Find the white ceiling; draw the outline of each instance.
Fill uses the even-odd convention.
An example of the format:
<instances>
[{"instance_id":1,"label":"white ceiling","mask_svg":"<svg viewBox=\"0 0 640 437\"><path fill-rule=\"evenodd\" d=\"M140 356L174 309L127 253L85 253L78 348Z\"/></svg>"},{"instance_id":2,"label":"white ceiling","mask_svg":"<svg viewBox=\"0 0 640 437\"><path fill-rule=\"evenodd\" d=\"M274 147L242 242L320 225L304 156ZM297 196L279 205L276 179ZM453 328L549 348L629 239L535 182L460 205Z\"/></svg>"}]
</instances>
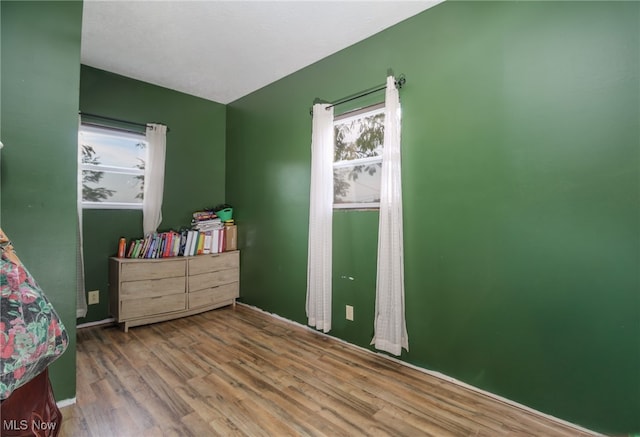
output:
<instances>
[{"instance_id":1,"label":"white ceiling","mask_svg":"<svg viewBox=\"0 0 640 437\"><path fill-rule=\"evenodd\" d=\"M83 64L225 104L235 100L439 3L444 0L314 1L248 1L244 0L222 1L215 0L199 1L173 0L158 1L128 0L84 0L81 60Z\"/></svg>"}]
</instances>

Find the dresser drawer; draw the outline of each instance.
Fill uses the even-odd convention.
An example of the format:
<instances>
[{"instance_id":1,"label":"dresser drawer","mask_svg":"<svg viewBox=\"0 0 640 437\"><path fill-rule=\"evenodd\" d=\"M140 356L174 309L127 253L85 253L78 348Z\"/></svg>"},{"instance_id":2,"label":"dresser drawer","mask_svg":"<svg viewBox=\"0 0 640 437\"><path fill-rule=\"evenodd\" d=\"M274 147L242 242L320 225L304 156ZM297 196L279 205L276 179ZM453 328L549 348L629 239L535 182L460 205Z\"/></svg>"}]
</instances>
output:
<instances>
[{"instance_id":1,"label":"dresser drawer","mask_svg":"<svg viewBox=\"0 0 640 437\"><path fill-rule=\"evenodd\" d=\"M120 274L120 281L134 281L175 277L184 277L186 273L186 264L185 260L173 260L169 261L151 260L144 262L130 262L122 263Z\"/></svg>"},{"instance_id":2,"label":"dresser drawer","mask_svg":"<svg viewBox=\"0 0 640 437\"><path fill-rule=\"evenodd\" d=\"M228 252L214 255L201 255L188 259L189 275L195 275L208 272L211 272L233 268L239 268L239 252Z\"/></svg>"},{"instance_id":3,"label":"dresser drawer","mask_svg":"<svg viewBox=\"0 0 640 437\"><path fill-rule=\"evenodd\" d=\"M183 293L187 290L185 288L186 282L184 276L179 277L157 279L153 279L138 281L129 281L121 283L120 290L121 298L126 299L146 297L162 296L179 293Z\"/></svg>"},{"instance_id":4,"label":"dresser drawer","mask_svg":"<svg viewBox=\"0 0 640 437\"><path fill-rule=\"evenodd\" d=\"M239 285L236 281L235 283L228 284L195 292L190 292L188 296L189 303L189 309L203 306L216 305L214 304L226 302L235 298L239 297Z\"/></svg>"},{"instance_id":5,"label":"dresser drawer","mask_svg":"<svg viewBox=\"0 0 640 437\"><path fill-rule=\"evenodd\" d=\"M225 270L195 275L190 275L188 279L188 288L189 292L201 290L240 281L239 280L239 269L235 268Z\"/></svg>"},{"instance_id":6,"label":"dresser drawer","mask_svg":"<svg viewBox=\"0 0 640 437\"><path fill-rule=\"evenodd\" d=\"M181 294L177 294L165 296L143 298L122 300L120 303L120 319L124 320L154 315L176 311L186 310L186 293Z\"/></svg>"}]
</instances>

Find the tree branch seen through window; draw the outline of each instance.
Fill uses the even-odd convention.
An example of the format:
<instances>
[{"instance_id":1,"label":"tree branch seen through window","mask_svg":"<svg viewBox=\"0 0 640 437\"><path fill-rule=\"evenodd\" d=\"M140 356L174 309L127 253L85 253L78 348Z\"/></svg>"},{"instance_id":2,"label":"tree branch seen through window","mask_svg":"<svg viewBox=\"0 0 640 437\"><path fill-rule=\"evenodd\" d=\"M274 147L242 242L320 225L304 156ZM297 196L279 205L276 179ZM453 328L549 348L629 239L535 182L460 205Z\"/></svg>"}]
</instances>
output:
<instances>
[{"instance_id":1,"label":"tree branch seen through window","mask_svg":"<svg viewBox=\"0 0 640 437\"><path fill-rule=\"evenodd\" d=\"M336 119L334 123L335 144L334 151L334 207L377 207L380 199L380 175L382 150L384 139L384 109L380 107L354 115Z\"/></svg>"},{"instance_id":2,"label":"tree branch seen through window","mask_svg":"<svg viewBox=\"0 0 640 437\"><path fill-rule=\"evenodd\" d=\"M79 182L82 188L82 203L84 208L141 208L143 199L147 153L147 145L143 135L133 135L112 130L82 126L79 137L80 171Z\"/></svg>"}]
</instances>

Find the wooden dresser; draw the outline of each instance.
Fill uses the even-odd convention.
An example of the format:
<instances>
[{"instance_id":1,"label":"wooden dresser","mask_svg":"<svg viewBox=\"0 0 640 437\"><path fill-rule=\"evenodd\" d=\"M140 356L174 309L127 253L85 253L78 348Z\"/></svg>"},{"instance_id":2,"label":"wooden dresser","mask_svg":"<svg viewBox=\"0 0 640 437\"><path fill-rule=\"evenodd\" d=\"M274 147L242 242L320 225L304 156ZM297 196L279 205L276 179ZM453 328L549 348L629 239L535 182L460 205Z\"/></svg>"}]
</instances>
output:
<instances>
[{"instance_id":1,"label":"wooden dresser","mask_svg":"<svg viewBox=\"0 0 640 437\"><path fill-rule=\"evenodd\" d=\"M239 251L230 251L216 254L156 259L144 259L110 258L110 278L109 282L110 312L117 322L123 325L125 333L131 327L192 315L227 305L235 305L235 299L239 297Z\"/></svg>"}]
</instances>

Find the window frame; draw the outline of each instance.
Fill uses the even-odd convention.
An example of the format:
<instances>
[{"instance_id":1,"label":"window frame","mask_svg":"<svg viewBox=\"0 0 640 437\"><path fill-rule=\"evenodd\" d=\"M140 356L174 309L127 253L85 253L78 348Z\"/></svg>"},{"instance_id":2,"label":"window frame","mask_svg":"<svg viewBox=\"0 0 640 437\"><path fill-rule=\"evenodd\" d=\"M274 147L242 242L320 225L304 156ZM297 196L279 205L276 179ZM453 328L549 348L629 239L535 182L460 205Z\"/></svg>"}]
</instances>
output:
<instances>
[{"instance_id":1,"label":"window frame","mask_svg":"<svg viewBox=\"0 0 640 437\"><path fill-rule=\"evenodd\" d=\"M376 115L380 113L384 114L385 110L385 102L380 102L371 105L347 111L338 115L334 116L333 124L334 130L336 125L350 121ZM374 210L378 211L380 208L380 202L359 202L337 203L334 201L332 204L334 210ZM365 164L379 163L382 164L382 154L374 157L359 158L351 160L334 161L332 164L332 170L334 173L336 169ZM334 152L335 150L335 137L334 139Z\"/></svg>"},{"instance_id":2,"label":"window frame","mask_svg":"<svg viewBox=\"0 0 640 437\"><path fill-rule=\"evenodd\" d=\"M81 122L79 127L78 134L78 193L81 209L135 210L143 210L144 197L140 202L133 203L125 202L102 201L104 202L85 201L83 195L83 171L97 171L110 174L121 174L139 176L143 176L143 185L146 178L148 155L148 144L145 133L115 127L99 125L87 122ZM83 132L125 138L146 143L145 170L140 169L100 164L88 164L82 162L81 141L81 136Z\"/></svg>"}]
</instances>

